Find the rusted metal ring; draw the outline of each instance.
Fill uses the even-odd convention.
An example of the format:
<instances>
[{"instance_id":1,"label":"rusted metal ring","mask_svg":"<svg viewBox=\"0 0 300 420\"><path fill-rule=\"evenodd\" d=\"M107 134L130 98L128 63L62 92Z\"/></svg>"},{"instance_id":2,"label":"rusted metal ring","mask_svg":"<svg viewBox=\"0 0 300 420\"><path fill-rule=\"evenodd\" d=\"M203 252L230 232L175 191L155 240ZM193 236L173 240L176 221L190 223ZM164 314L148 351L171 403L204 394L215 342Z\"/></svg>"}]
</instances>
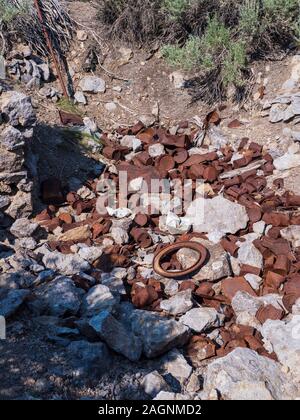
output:
<instances>
[{"instance_id":1,"label":"rusted metal ring","mask_svg":"<svg viewBox=\"0 0 300 420\"><path fill-rule=\"evenodd\" d=\"M204 264L208 255L208 250L202 245L196 242L179 242L165 247L155 255L153 263L153 268L156 273L163 277L170 278L179 278L184 277L195 272L201 268ZM193 266L188 269L181 271L168 271L164 270L161 266L161 261L168 255L172 252L183 248L192 249L199 253L199 258L197 262Z\"/></svg>"}]
</instances>

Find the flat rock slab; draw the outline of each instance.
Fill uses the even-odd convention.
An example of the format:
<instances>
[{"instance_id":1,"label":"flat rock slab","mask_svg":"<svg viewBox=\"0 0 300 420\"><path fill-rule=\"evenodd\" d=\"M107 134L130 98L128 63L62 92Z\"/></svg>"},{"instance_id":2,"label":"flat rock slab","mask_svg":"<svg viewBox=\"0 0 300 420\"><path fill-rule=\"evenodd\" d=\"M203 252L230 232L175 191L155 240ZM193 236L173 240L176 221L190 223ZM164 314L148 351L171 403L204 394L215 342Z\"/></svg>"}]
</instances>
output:
<instances>
[{"instance_id":1,"label":"flat rock slab","mask_svg":"<svg viewBox=\"0 0 300 420\"><path fill-rule=\"evenodd\" d=\"M72 254L66 255L56 251L53 252L50 252L45 254L43 258L43 263L45 267L59 273L67 276L76 274L90 270L90 264L79 256L78 254Z\"/></svg>"},{"instance_id":2,"label":"flat rock slab","mask_svg":"<svg viewBox=\"0 0 300 420\"><path fill-rule=\"evenodd\" d=\"M189 328L180 323L157 314L145 311L135 310L130 317L132 330L134 334L141 338L143 345L143 353L149 358L153 358L165 353L173 348L182 346L190 339L190 332Z\"/></svg>"},{"instance_id":3,"label":"flat rock slab","mask_svg":"<svg viewBox=\"0 0 300 420\"><path fill-rule=\"evenodd\" d=\"M292 384L289 376L282 372L280 364L268 358L260 356L254 351L247 349L238 348L227 356L213 362L208 366L204 382L204 390L206 399L215 399L218 392L224 400L293 400L300 396L300 392L296 386Z\"/></svg>"},{"instance_id":4,"label":"flat rock slab","mask_svg":"<svg viewBox=\"0 0 300 420\"><path fill-rule=\"evenodd\" d=\"M192 299L192 292L191 290L187 290L185 291L179 292L174 296L167 300L162 301L160 305L161 309L170 314L173 315L183 314L190 310L194 305Z\"/></svg>"}]
</instances>

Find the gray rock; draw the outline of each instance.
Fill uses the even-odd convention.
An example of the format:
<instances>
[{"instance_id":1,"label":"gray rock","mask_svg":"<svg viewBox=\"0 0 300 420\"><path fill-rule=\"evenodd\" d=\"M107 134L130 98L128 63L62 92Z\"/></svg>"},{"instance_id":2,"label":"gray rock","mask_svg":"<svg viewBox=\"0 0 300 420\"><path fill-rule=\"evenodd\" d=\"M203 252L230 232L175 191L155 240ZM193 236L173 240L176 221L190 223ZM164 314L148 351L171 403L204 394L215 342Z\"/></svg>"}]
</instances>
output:
<instances>
[{"instance_id":1,"label":"gray rock","mask_svg":"<svg viewBox=\"0 0 300 420\"><path fill-rule=\"evenodd\" d=\"M97 285L90 290L84 297L81 309L82 314L89 317L93 317L103 311L107 311L110 313L119 300L113 295L108 287L103 285Z\"/></svg>"},{"instance_id":2,"label":"gray rock","mask_svg":"<svg viewBox=\"0 0 300 420\"><path fill-rule=\"evenodd\" d=\"M19 150L21 148L25 145L23 137L20 131L15 128L10 126L10 127L5 128L1 134L0 139L0 145L6 149L6 150L11 151Z\"/></svg>"},{"instance_id":3,"label":"gray rock","mask_svg":"<svg viewBox=\"0 0 300 420\"><path fill-rule=\"evenodd\" d=\"M120 144L125 147L127 147L135 152L136 152L141 148L142 144L141 140L140 140L134 136L128 135L126 135L121 139Z\"/></svg>"},{"instance_id":4,"label":"gray rock","mask_svg":"<svg viewBox=\"0 0 300 420\"><path fill-rule=\"evenodd\" d=\"M215 281L220 280L227 277L231 275L231 271L229 261L226 253L223 248L220 244L215 244L209 241L199 238L192 238L192 240L201 244L208 250L208 259L206 263L193 277L193 281L203 281L201 280ZM184 249L182 252L182 258L184 254L186 250ZM183 263L183 257L182 260ZM196 262L196 260L193 261Z\"/></svg>"},{"instance_id":5,"label":"gray rock","mask_svg":"<svg viewBox=\"0 0 300 420\"><path fill-rule=\"evenodd\" d=\"M125 295L127 294L124 283L123 279L121 278L116 277L113 273L103 273L101 277L101 284L107 286L111 291L112 292L116 292L120 294L121 295Z\"/></svg>"},{"instance_id":6,"label":"gray rock","mask_svg":"<svg viewBox=\"0 0 300 420\"><path fill-rule=\"evenodd\" d=\"M264 338L268 350L275 352L281 364L283 364L290 372L295 379L300 382L300 315L293 315L288 319L281 321L268 320L262 327L261 332Z\"/></svg>"},{"instance_id":7,"label":"gray rock","mask_svg":"<svg viewBox=\"0 0 300 420\"><path fill-rule=\"evenodd\" d=\"M75 341L68 346L67 349L73 360L73 364L78 367L83 368L90 373L99 374L103 374L109 370L112 362L110 355L106 346L104 343L90 343L86 341Z\"/></svg>"},{"instance_id":8,"label":"gray rock","mask_svg":"<svg viewBox=\"0 0 300 420\"><path fill-rule=\"evenodd\" d=\"M76 315L80 308L82 295L82 291L76 287L74 283L70 278L61 276L52 281L51 283L41 286L35 290L35 299L29 303L30 308L36 313L54 315L52 316L62 317L66 315Z\"/></svg>"},{"instance_id":9,"label":"gray rock","mask_svg":"<svg viewBox=\"0 0 300 420\"><path fill-rule=\"evenodd\" d=\"M176 294L176 295L167 300L163 300L160 305L160 308L170 314L173 315L183 314L190 310L193 306L192 295L192 291L190 290L186 290Z\"/></svg>"},{"instance_id":10,"label":"gray rock","mask_svg":"<svg viewBox=\"0 0 300 420\"><path fill-rule=\"evenodd\" d=\"M193 224L194 232L201 233L207 233L213 237L216 244L224 235L229 233L234 234L247 226L249 219L245 207L230 201L221 196L218 196L212 199L199 198L193 201L187 211L187 216Z\"/></svg>"},{"instance_id":11,"label":"gray rock","mask_svg":"<svg viewBox=\"0 0 300 420\"><path fill-rule=\"evenodd\" d=\"M82 90L83 92L96 93L104 93L106 90L106 84L104 80L98 77L94 76L86 76L80 81L79 86Z\"/></svg>"},{"instance_id":12,"label":"gray rock","mask_svg":"<svg viewBox=\"0 0 300 420\"><path fill-rule=\"evenodd\" d=\"M269 116L269 121L272 123L276 123L282 121L284 118L285 113L286 105L282 104L275 104L273 105L272 105Z\"/></svg>"},{"instance_id":13,"label":"gray rock","mask_svg":"<svg viewBox=\"0 0 300 420\"><path fill-rule=\"evenodd\" d=\"M100 339L104 341L108 346L116 352L123 355L127 358L132 361L137 361L140 359L142 352L142 345L141 340L128 330L107 311L103 311L98 315L94 317L90 320L89 324L94 330L98 335Z\"/></svg>"},{"instance_id":14,"label":"gray rock","mask_svg":"<svg viewBox=\"0 0 300 420\"><path fill-rule=\"evenodd\" d=\"M130 317L131 321L131 325L133 333L141 338L143 345L143 351L147 358L153 358L162 354L172 349L173 348L182 346L190 339L190 333L189 328L180 323L157 314L139 310L135 310Z\"/></svg>"},{"instance_id":15,"label":"gray rock","mask_svg":"<svg viewBox=\"0 0 300 420\"><path fill-rule=\"evenodd\" d=\"M9 196L7 196L1 195L0 198L0 209L2 209L8 206L9 204L10 206L11 200Z\"/></svg>"},{"instance_id":16,"label":"gray rock","mask_svg":"<svg viewBox=\"0 0 300 420\"><path fill-rule=\"evenodd\" d=\"M18 309L19 309L26 299L30 294L31 293L27 290L17 290L1 289L0 292L0 316L2 316L6 318L8 318L15 314Z\"/></svg>"},{"instance_id":17,"label":"gray rock","mask_svg":"<svg viewBox=\"0 0 300 420\"><path fill-rule=\"evenodd\" d=\"M5 213L14 219L26 217L29 217L32 213L33 208L32 207L32 197L31 193L27 193L22 191L18 191L12 199L10 206L5 210Z\"/></svg>"},{"instance_id":18,"label":"gray rock","mask_svg":"<svg viewBox=\"0 0 300 420\"><path fill-rule=\"evenodd\" d=\"M188 312L180 318L180 322L189 327L189 328L197 333L201 333L209 330L214 327L220 327L224 325L225 320L225 316L219 313L213 308L195 308Z\"/></svg>"},{"instance_id":19,"label":"gray rock","mask_svg":"<svg viewBox=\"0 0 300 420\"><path fill-rule=\"evenodd\" d=\"M174 378L178 380L181 385L185 384L191 375L193 370L184 357L176 348L170 352L164 357L162 366L168 374L171 374Z\"/></svg>"},{"instance_id":20,"label":"gray rock","mask_svg":"<svg viewBox=\"0 0 300 420\"><path fill-rule=\"evenodd\" d=\"M299 397L300 391L291 382L289 377L281 371L281 365L270 359L260 356L254 351L247 349L238 348L227 356L213 362L208 366L204 382L204 390L207 399L215 399L216 389L224 400L290 400Z\"/></svg>"},{"instance_id":21,"label":"gray rock","mask_svg":"<svg viewBox=\"0 0 300 420\"><path fill-rule=\"evenodd\" d=\"M20 268L19 269L17 268L18 271L12 271L0 274L0 288L16 289L21 288L26 288L31 287L35 278L36 277L24 269Z\"/></svg>"},{"instance_id":22,"label":"gray rock","mask_svg":"<svg viewBox=\"0 0 300 420\"><path fill-rule=\"evenodd\" d=\"M8 91L1 94L0 100L0 107L1 111L7 118L9 122L12 126L21 126L25 127L31 125L35 122L35 114L31 102L31 98L27 96L22 93L13 91Z\"/></svg>"},{"instance_id":23,"label":"gray rock","mask_svg":"<svg viewBox=\"0 0 300 420\"><path fill-rule=\"evenodd\" d=\"M65 255L57 251L52 252L48 252L44 255L43 259L43 263L46 268L51 269L64 275L72 275L87 271L90 269L90 264L86 261L81 258L78 254L73 254Z\"/></svg>"},{"instance_id":24,"label":"gray rock","mask_svg":"<svg viewBox=\"0 0 300 420\"><path fill-rule=\"evenodd\" d=\"M33 282L32 285L36 287L46 283L52 280L55 276L55 272L52 270L45 270L41 271Z\"/></svg>"},{"instance_id":25,"label":"gray rock","mask_svg":"<svg viewBox=\"0 0 300 420\"><path fill-rule=\"evenodd\" d=\"M154 158L161 156L165 154L165 149L163 145L159 143L155 143L157 144L150 145L148 151L149 155Z\"/></svg>"},{"instance_id":26,"label":"gray rock","mask_svg":"<svg viewBox=\"0 0 300 420\"><path fill-rule=\"evenodd\" d=\"M16 172L21 170L24 162L23 155L22 151L18 152L19 153L10 152L2 147L0 147L0 171L3 172Z\"/></svg>"},{"instance_id":27,"label":"gray rock","mask_svg":"<svg viewBox=\"0 0 300 420\"><path fill-rule=\"evenodd\" d=\"M39 225L35 223L30 222L27 218L20 218L22 219L17 219L12 225L10 229L10 231L15 237L20 238L26 238L32 236L35 231L36 231Z\"/></svg>"},{"instance_id":28,"label":"gray rock","mask_svg":"<svg viewBox=\"0 0 300 420\"><path fill-rule=\"evenodd\" d=\"M80 104L86 105L87 103L87 101L85 95L80 91L76 91L74 97L75 101Z\"/></svg>"},{"instance_id":29,"label":"gray rock","mask_svg":"<svg viewBox=\"0 0 300 420\"><path fill-rule=\"evenodd\" d=\"M260 276L259 276L252 274L248 274L243 277L246 279L246 280L255 291L259 291L261 284L262 286L263 280Z\"/></svg>"},{"instance_id":30,"label":"gray rock","mask_svg":"<svg viewBox=\"0 0 300 420\"><path fill-rule=\"evenodd\" d=\"M255 316L257 312L263 304L261 301L247 293L248 292L240 291L239 290L232 300L232 307L236 315L238 315L244 312L246 312L251 315Z\"/></svg>"},{"instance_id":31,"label":"gray rock","mask_svg":"<svg viewBox=\"0 0 300 420\"><path fill-rule=\"evenodd\" d=\"M161 391L166 391L170 390L168 385L164 379L157 371L153 371L144 377L142 382L141 384L146 394L153 398L157 396Z\"/></svg>"}]
</instances>

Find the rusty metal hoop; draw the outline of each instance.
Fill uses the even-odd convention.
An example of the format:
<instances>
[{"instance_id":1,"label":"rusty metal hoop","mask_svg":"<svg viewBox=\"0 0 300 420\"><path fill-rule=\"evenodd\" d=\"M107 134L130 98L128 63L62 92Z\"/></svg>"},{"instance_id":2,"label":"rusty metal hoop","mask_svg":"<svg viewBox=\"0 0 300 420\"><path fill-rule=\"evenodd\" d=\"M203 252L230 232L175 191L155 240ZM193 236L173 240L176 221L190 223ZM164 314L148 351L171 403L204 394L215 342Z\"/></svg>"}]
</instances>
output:
<instances>
[{"instance_id":1,"label":"rusty metal hoop","mask_svg":"<svg viewBox=\"0 0 300 420\"><path fill-rule=\"evenodd\" d=\"M180 242L173 244L165 247L155 255L153 263L153 268L156 273L163 277L170 278L179 278L184 277L195 272L201 268L204 264L208 255L208 250L202 245L196 242ZM164 258L172 252L183 248L186 248L194 250L199 253L199 258L197 262L193 266L188 269L181 271L176 271L172 272L164 270L161 266L161 262L163 258Z\"/></svg>"}]
</instances>

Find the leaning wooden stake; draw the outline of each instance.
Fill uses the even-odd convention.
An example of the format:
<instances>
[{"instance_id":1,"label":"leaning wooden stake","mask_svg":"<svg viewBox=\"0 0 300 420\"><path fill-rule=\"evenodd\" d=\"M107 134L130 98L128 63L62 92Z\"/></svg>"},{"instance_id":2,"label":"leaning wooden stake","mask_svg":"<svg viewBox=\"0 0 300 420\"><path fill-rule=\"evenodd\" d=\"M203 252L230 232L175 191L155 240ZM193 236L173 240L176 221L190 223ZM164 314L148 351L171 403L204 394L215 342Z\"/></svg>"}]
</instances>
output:
<instances>
[{"instance_id":1,"label":"leaning wooden stake","mask_svg":"<svg viewBox=\"0 0 300 420\"><path fill-rule=\"evenodd\" d=\"M60 82L63 93L64 96L68 98L69 97L63 77L60 68L55 51L54 51L50 37L47 29L45 24L44 17L39 4L39 0L34 0L34 2L37 12L38 16L45 38L47 46L53 60L56 71Z\"/></svg>"}]
</instances>

